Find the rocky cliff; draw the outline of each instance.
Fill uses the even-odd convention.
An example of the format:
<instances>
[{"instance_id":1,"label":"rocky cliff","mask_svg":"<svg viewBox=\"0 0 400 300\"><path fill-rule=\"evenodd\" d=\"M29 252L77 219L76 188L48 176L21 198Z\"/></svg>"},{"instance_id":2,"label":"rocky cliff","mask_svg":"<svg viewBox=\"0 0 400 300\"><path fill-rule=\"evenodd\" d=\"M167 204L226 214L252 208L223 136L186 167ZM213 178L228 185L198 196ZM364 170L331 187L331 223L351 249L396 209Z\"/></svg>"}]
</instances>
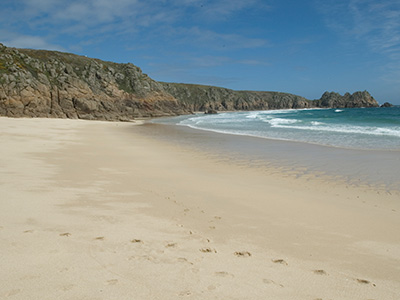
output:
<instances>
[{"instance_id":1,"label":"rocky cliff","mask_svg":"<svg viewBox=\"0 0 400 300\"><path fill-rule=\"evenodd\" d=\"M186 109L194 111L204 111L211 110L220 111L243 110L254 110L285 109L290 108L294 109L303 108L343 108L366 107L377 107L379 106L375 99L366 91L352 94L347 93L343 96L334 92L325 92L321 98L317 100L309 100L303 97L291 94L278 92L240 91L236 91L217 87L188 84L168 83L162 83L164 89L177 99L182 105Z\"/></svg>"},{"instance_id":2,"label":"rocky cliff","mask_svg":"<svg viewBox=\"0 0 400 300\"><path fill-rule=\"evenodd\" d=\"M50 51L8 48L0 44L0 115L19 117L24 116L74 118L109 120L127 120L140 117L174 115L186 113L176 99L163 90L162 85L148 77L137 67L132 64L120 64L102 61L72 54Z\"/></svg>"},{"instance_id":3,"label":"rocky cliff","mask_svg":"<svg viewBox=\"0 0 400 300\"><path fill-rule=\"evenodd\" d=\"M189 84L166 83L162 83L165 90L178 99L184 108L193 111L203 111L212 110L221 111L244 110L264 110L271 109L294 108L298 108L313 107L313 102L302 97L286 93L274 92L239 91L235 91L229 89L210 86L195 85Z\"/></svg>"},{"instance_id":4,"label":"rocky cliff","mask_svg":"<svg viewBox=\"0 0 400 300\"><path fill-rule=\"evenodd\" d=\"M67 53L52 51L8 48L0 43L0 115L16 117L28 116L33 117L50 117L110 120L129 120L140 117L170 116L189 113L195 111L261 110L272 109L320 107L366 107L379 105L367 91L342 96L336 93L325 93L320 100L308 100L300 96L277 92L237 91L218 87L186 84L156 82L131 63L119 64Z\"/></svg>"}]
</instances>

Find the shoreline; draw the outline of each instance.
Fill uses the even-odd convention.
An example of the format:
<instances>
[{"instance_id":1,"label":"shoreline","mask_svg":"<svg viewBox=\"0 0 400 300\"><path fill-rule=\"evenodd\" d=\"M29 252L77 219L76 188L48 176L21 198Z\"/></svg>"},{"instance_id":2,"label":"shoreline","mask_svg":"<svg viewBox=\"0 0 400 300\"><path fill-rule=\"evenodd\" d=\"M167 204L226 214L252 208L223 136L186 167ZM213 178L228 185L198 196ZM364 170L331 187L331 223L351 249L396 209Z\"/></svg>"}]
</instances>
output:
<instances>
[{"instance_id":1,"label":"shoreline","mask_svg":"<svg viewBox=\"0 0 400 300\"><path fill-rule=\"evenodd\" d=\"M257 162L266 168L272 168L291 173L295 176L326 176L328 180L341 180L344 184L359 185L367 185L389 191L400 191L400 184L397 171L400 167L399 151L391 150L351 149L303 142L224 133L173 124L154 123L148 121L142 124L150 129L143 132L152 136L166 141L170 139L172 143L183 144L193 150L199 150L230 159L231 161L238 160L251 165Z\"/></svg>"},{"instance_id":2,"label":"shoreline","mask_svg":"<svg viewBox=\"0 0 400 300\"><path fill-rule=\"evenodd\" d=\"M224 134L228 134L236 136L243 136L254 137L274 141L284 141L296 143L302 143L319 146L330 147L340 149L354 150L367 151L400 152L400 145L394 145L382 147L372 146L360 145L352 146L341 144L317 142L310 140L304 140L293 138L284 138L277 136L266 135L260 134L240 133L226 129L221 129L201 127L197 127L196 122L193 124L187 123L179 124L187 118L191 119L189 115L182 115L184 116L157 118L149 121L155 124L165 124L172 125L172 124L189 127L193 129L217 133ZM305 109L283 109L279 111L301 111L320 110L329 111L334 109L320 108L309 108ZM220 113L220 115L224 115L228 113L242 113L240 112L252 113L251 111L225 111ZM253 113L266 113L274 111L273 110L265 111L253 111ZM354 109L343 108L338 110L342 111L346 110L350 111ZM203 114L195 113L195 115L201 118ZM265 131L268 128L264 128Z\"/></svg>"},{"instance_id":3,"label":"shoreline","mask_svg":"<svg viewBox=\"0 0 400 300\"><path fill-rule=\"evenodd\" d=\"M40 298L141 299L258 299L262 298L291 299L396 299L400 297L400 271L397 266L400 260L400 242L395 230L400 227L400 198L397 192L391 193L365 186L350 186L315 174L309 177L293 175L287 170L259 164L260 160L242 162L215 152L204 141L221 141L219 136L182 135L182 131L171 128L169 134L155 126L91 121L51 119L14 119L0 118L3 145L0 150L0 190L4 198L0 203L1 277L0 296L6 299ZM187 136L197 139L205 148L193 149L194 143ZM231 143L231 138L222 142Z\"/></svg>"}]
</instances>

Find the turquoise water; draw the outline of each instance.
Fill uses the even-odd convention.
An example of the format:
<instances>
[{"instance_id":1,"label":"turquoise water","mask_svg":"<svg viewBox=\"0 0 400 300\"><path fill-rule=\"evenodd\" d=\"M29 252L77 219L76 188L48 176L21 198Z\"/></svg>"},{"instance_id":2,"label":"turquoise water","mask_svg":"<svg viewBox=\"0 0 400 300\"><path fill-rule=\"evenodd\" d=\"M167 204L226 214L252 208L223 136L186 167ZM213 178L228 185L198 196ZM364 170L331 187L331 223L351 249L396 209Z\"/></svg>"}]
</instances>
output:
<instances>
[{"instance_id":1,"label":"turquoise water","mask_svg":"<svg viewBox=\"0 0 400 300\"><path fill-rule=\"evenodd\" d=\"M302 142L344 148L381 150L400 150L400 106L390 108L363 108L341 109L319 109L279 110L221 113L214 115L199 114L174 118L157 122L172 123L197 129L206 130L222 133L249 136L272 139Z\"/></svg>"}]
</instances>

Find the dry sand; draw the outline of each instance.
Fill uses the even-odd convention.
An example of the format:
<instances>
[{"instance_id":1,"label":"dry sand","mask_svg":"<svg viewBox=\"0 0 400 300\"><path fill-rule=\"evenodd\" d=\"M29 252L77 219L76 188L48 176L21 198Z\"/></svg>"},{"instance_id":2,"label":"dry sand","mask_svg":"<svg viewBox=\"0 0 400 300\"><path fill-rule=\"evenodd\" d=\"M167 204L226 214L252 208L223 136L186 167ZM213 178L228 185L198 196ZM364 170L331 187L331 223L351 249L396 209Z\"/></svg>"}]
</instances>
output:
<instances>
[{"instance_id":1,"label":"dry sand","mask_svg":"<svg viewBox=\"0 0 400 300\"><path fill-rule=\"evenodd\" d=\"M400 195L398 191L389 192L365 186L355 187L318 177L298 178L267 169L238 165L140 134L133 124L51 119L16 119L0 118L0 299L286 299L400 299Z\"/></svg>"}]
</instances>

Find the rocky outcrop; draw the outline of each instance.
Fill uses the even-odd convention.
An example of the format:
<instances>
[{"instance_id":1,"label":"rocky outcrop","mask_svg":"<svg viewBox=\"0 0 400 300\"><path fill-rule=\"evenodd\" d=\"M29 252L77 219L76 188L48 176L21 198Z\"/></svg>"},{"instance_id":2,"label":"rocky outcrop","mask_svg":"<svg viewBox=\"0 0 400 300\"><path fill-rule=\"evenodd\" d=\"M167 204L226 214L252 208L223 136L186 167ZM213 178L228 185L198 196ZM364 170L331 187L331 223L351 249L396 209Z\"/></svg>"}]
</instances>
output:
<instances>
[{"instance_id":1,"label":"rocky outcrop","mask_svg":"<svg viewBox=\"0 0 400 300\"><path fill-rule=\"evenodd\" d=\"M49 117L109 120L129 120L140 117L172 116L197 111L210 112L240 110L260 110L294 108L327 107L363 107L378 106L378 104L368 92L357 92L351 95L347 93L343 96L332 92L327 92L318 100L309 100L297 95L276 92L238 91L217 87L200 85L156 82L131 63L119 64L67 53L52 51L8 48L0 44L0 115L15 117Z\"/></svg>"},{"instance_id":2,"label":"rocky outcrop","mask_svg":"<svg viewBox=\"0 0 400 300\"><path fill-rule=\"evenodd\" d=\"M360 91L352 94L348 93L342 96L340 94L333 92L325 92L319 100L314 100L314 105L317 107L340 108L345 108L368 107L379 107L379 105L375 99L366 91L360 92Z\"/></svg>"},{"instance_id":3,"label":"rocky outcrop","mask_svg":"<svg viewBox=\"0 0 400 300\"><path fill-rule=\"evenodd\" d=\"M390 102L386 102L384 103L379 107L393 107L393 104L389 103Z\"/></svg>"},{"instance_id":4,"label":"rocky outcrop","mask_svg":"<svg viewBox=\"0 0 400 300\"><path fill-rule=\"evenodd\" d=\"M119 64L97 60L71 54L50 51L8 48L0 44L0 115L19 117L23 116L73 118L108 120L128 120L139 117L162 116L182 114L188 112L183 110L177 100L164 90L162 85L148 77L137 67L132 64Z\"/></svg>"}]
</instances>

